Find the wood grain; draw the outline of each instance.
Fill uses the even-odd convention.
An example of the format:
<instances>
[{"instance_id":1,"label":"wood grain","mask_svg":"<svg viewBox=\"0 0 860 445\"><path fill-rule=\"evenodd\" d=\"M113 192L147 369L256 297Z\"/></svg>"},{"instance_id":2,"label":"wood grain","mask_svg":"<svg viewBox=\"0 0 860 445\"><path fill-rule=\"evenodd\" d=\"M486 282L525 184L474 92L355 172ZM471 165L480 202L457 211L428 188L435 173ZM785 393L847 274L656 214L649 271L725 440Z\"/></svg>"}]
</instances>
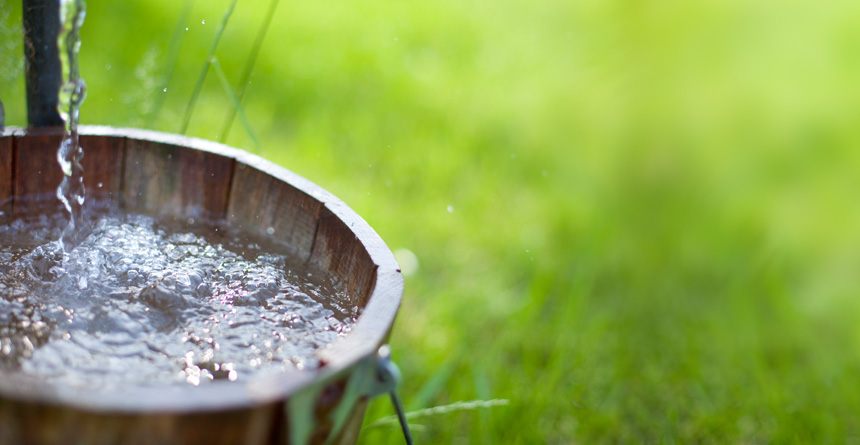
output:
<instances>
[{"instance_id":1,"label":"wood grain","mask_svg":"<svg viewBox=\"0 0 860 445\"><path fill-rule=\"evenodd\" d=\"M66 409L62 407L33 403L16 403L9 400L0 400L0 417L3 427L0 431L0 443L124 443L147 444L233 444L237 443L256 444L268 443L269 433L275 422L276 404L269 404L250 409L184 414L165 413L137 416L117 414L98 414Z\"/></svg>"},{"instance_id":2,"label":"wood grain","mask_svg":"<svg viewBox=\"0 0 860 445\"><path fill-rule=\"evenodd\" d=\"M44 203L36 203L41 200L51 199L62 180L62 173L57 161L57 150L63 138L63 130L59 128L44 128L16 136L15 178L13 186L15 199L20 205L16 206L15 214L29 213L33 208L41 208ZM123 153L124 138L112 138L81 135L80 142L84 150L84 156L81 162L84 170L84 183L88 197L103 195L112 200L117 200L120 185Z\"/></svg>"},{"instance_id":3,"label":"wood grain","mask_svg":"<svg viewBox=\"0 0 860 445\"><path fill-rule=\"evenodd\" d=\"M371 288L370 286L375 273L376 266L372 261L364 246L347 224L336 216L326 207L321 212L316 236L310 260L313 264L331 273L339 279L350 298L350 302L353 306L364 307Z\"/></svg>"},{"instance_id":4,"label":"wood grain","mask_svg":"<svg viewBox=\"0 0 860 445\"><path fill-rule=\"evenodd\" d=\"M15 137L14 182L13 188L15 199L13 206L14 215L22 215L41 208L47 199L54 195L62 180L62 172L57 161L57 150L62 140L63 134L61 128L51 127L29 132Z\"/></svg>"},{"instance_id":5,"label":"wood grain","mask_svg":"<svg viewBox=\"0 0 860 445\"><path fill-rule=\"evenodd\" d=\"M82 135L80 139L80 143L84 150L84 157L81 162L84 172L84 181L87 197L94 196L112 201L118 201L120 189L124 154L125 138Z\"/></svg>"},{"instance_id":6,"label":"wood grain","mask_svg":"<svg viewBox=\"0 0 860 445\"><path fill-rule=\"evenodd\" d=\"M215 218L223 217L227 208L229 188L234 160L227 157L179 146L144 140L128 139L126 145L121 195L121 200L127 210L159 215L190 217L209 216Z\"/></svg>"},{"instance_id":7,"label":"wood grain","mask_svg":"<svg viewBox=\"0 0 860 445\"><path fill-rule=\"evenodd\" d=\"M240 162L236 166L227 214L227 218L234 226L264 231L270 230L273 236L291 246L302 261L307 261L310 256L317 227L321 203L312 197L288 184L257 169Z\"/></svg>"},{"instance_id":8,"label":"wood grain","mask_svg":"<svg viewBox=\"0 0 860 445\"><path fill-rule=\"evenodd\" d=\"M0 136L0 223L11 216L12 212L13 182L13 146L14 138L10 135Z\"/></svg>"}]
</instances>

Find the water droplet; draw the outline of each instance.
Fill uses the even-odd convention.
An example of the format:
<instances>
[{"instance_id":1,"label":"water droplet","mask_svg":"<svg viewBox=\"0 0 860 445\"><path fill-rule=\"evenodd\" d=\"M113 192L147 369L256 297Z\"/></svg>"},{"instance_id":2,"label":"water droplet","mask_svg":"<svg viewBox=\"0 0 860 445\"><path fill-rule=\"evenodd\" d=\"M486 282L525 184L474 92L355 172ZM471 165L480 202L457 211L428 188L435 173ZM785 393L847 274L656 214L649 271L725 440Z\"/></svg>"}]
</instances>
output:
<instances>
[{"instance_id":1,"label":"water droplet","mask_svg":"<svg viewBox=\"0 0 860 445\"><path fill-rule=\"evenodd\" d=\"M448 205L447 207L447 211L450 213L453 213L454 211L454 207L452 205Z\"/></svg>"},{"instance_id":2,"label":"water droplet","mask_svg":"<svg viewBox=\"0 0 860 445\"><path fill-rule=\"evenodd\" d=\"M273 227L268 227L266 230L266 231L269 235L273 235L275 231Z\"/></svg>"},{"instance_id":3,"label":"water droplet","mask_svg":"<svg viewBox=\"0 0 860 445\"><path fill-rule=\"evenodd\" d=\"M103 184L104 183L101 182L97 183L97 187L100 188L104 187L103 186Z\"/></svg>"},{"instance_id":4,"label":"water droplet","mask_svg":"<svg viewBox=\"0 0 860 445\"><path fill-rule=\"evenodd\" d=\"M401 268L401 273L405 276L410 276L416 273L419 268L419 262L417 256L409 250L405 248L401 248L394 251L394 255Z\"/></svg>"},{"instance_id":5,"label":"water droplet","mask_svg":"<svg viewBox=\"0 0 860 445\"><path fill-rule=\"evenodd\" d=\"M111 70L112 67L111 64L106 64L105 67L106 70Z\"/></svg>"},{"instance_id":6,"label":"water droplet","mask_svg":"<svg viewBox=\"0 0 860 445\"><path fill-rule=\"evenodd\" d=\"M184 29L187 31L190 29L187 27Z\"/></svg>"},{"instance_id":7,"label":"water droplet","mask_svg":"<svg viewBox=\"0 0 860 445\"><path fill-rule=\"evenodd\" d=\"M167 92L167 88L164 88L163 91L164 92L166 93Z\"/></svg>"},{"instance_id":8,"label":"water droplet","mask_svg":"<svg viewBox=\"0 0 860 445\"><path fill-rule=\"evenodd\" d=\"M206 19L202 20L202 24L205 25L206 21L204 20Z\"/></svg>"}]
</instances>

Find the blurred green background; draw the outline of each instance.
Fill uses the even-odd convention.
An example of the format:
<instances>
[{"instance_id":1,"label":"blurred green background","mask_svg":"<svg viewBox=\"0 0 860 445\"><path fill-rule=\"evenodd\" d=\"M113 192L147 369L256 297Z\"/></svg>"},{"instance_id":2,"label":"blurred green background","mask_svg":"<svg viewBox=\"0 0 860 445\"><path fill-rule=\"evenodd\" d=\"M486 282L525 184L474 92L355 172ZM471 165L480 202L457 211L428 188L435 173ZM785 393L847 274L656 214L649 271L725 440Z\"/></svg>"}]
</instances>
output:
<instances>
[{"instance_id":1,"label":"blurred green background","mask_svg":"<svg viewBox=\"0 0 860 445\"><path fill-rule=\"evenodd\" d=\"M727 442L852 442L860 439L860 202L860 2L795 0L605 1L328 1L279 3L242 102L251 130L235 118L225 142L256 152L305 176L342 198L370 223L406 264L413 252L418 268L406 277L406 295L392 339L394 354L406 377L400 391L409 411L460 401L506 399L507 405L415 418L415 437L424 443ZM81 122L179 132L188 102L229 1L194 2L186 22L175 28L187 1L91 2L83 32L81 71L89 87ZM26 125L19 1L0 0L0 98L6 105L7 125ZM215 54L235 90L270 3L243 0L238 3ZM211 70L192 116L187 134L222 141L232 102ZM365 428L361 443L402 443L398 429L378 426ZM372 403L365 425L393 412L384 397ZM178 61L163 92L174 53Z\"/></svg>"}]
</instances>

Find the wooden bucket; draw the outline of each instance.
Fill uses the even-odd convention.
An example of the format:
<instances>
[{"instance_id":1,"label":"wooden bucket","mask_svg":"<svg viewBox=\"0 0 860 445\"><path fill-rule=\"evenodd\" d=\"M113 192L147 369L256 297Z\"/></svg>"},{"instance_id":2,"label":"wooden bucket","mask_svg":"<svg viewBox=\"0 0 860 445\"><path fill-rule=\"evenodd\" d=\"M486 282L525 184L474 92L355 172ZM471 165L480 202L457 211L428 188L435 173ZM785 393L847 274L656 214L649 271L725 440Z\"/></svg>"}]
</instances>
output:
<instances>
[{"instance_id":1,"label":"wooden bucket","mask_svg":"<svg viewBox=\"0 0 860 445\"><path fill-rule=\"evenodd\" d=\"M318 370L286 372L273 377L234 382L213 382L203 387L181 386L106 391L73 389L13 372L0 373L0 443L327 443L354 443L362 421L368 397L379 391L377 351L387 340L402 298L403 280L392 253L368 224L340 200L302 177L251 154L216 143L187 137L140 130L87 126L80 129L86 190L100 190L124 210L158 216L194 217L204 215L221 216L233 225L260 229L275 228L274 235L292 246L302 259L332 273L344 285L353 306L362 312L351 332L332 347L319 352L323 364ZM60 129L25 130L12 128L0 133L0 210L4 219L23 211L27 196L53 194L62 176L55 155L62 136Z\"/></svg>"}]
</instances>

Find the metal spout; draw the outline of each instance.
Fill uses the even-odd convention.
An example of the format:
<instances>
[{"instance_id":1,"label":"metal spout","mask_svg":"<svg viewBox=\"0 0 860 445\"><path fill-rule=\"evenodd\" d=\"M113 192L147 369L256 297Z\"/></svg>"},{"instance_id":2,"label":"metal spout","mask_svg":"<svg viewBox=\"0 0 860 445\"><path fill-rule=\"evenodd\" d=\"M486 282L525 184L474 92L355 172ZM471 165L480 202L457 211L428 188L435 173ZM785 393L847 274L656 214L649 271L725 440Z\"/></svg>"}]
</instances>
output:
<instances>
[{"instance_id":1,"label":"metal spout","mask_svg":"<svg viewBox=\"0 0 860 445\"><path fill-rule=\"evenodd\" d=\"M59 56L58 39L60 24L60 0L23 0L23 23L27 111L29 127L61 126L63 122L57 109L58 95L62 80L62 70Z\"/></svg>"}]
</instances>

